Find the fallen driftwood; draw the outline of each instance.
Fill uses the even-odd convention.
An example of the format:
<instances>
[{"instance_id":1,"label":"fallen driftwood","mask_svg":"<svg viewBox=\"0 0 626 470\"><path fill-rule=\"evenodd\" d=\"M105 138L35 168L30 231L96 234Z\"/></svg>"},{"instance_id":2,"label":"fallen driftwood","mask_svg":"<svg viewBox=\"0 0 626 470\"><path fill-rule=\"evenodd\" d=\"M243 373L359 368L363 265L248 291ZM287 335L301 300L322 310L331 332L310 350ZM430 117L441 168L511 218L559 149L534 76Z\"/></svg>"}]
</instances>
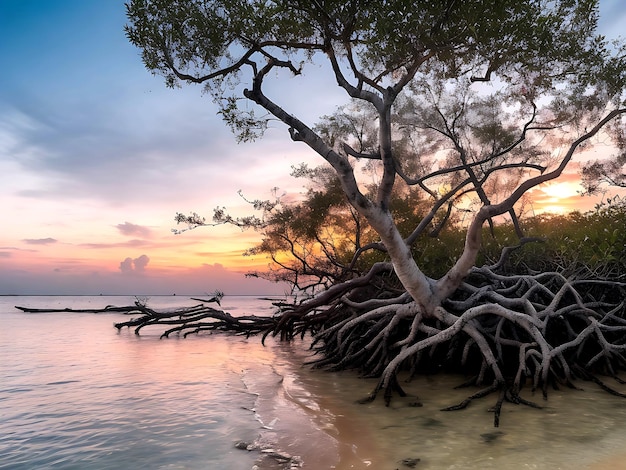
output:
<instances>
[{"instance_id":1,"label":"fallen driftwood","mask_svg":"<svg viewBox=\"0 0 626 470\"><path fill-rule=\"evenodd\" d=\"M126 313L130 314L135 313L140 313L140 312L137 306L128 306L120 307L109 305L105 307L97 309L78 309L64 308L60 309L44 308L31 308L19 306L15 306L15 308L27 313L55 313L64 312L87 313Z\"/></svg>"},{"instance_id":2,"label":"fallen driftwood","mask_svg":"<svg viewBox=\"0 0 626 470\"><path fill-rule=\"evenodd\" d=\"M277 321L272 317L261 317L253 315L248 315L233 317L230 313L207 306L203 303L194 306L158 311L148 307L144 302L136 301L134 305L119 307L110 305L103 308L74 309L70 308L57 309L47 308L31 308L19 306L14 307L26 313L49 313L62 312L85 313L123 313L127 315L139 315L138 317L122 322L113 323L118 331L125 327L134 328L134 333L138 335L143 328L152 325L170 325L171 327L164 331L160 337L167 337L173 333L181 334L185 337L190 334L195 334L207 331L220 331L248 336L271 331L275 328ZM219 304L219 298L214 296L211 300L193 299L208 303L214 302Z\"/></svg>"},{"instance_id":3,"label":"fallen driftwood","mask_svg":"<svg viewBox=\"0 0 626 470\"><path fill-rule=\"evenodd\" d=\"M206 331L221 331L248 336L258 334L274 328L275 320L271 317L260 317L253 315L234 317L229 313L201 304L190 307L185 307L170 311L157 311L140 304L137 307L142 315L137 318L124 322L117 323L113 325L119 330L125 327L135 327L134 333L138 335L141 329L150 325L171 325L171 328L164 331L161 337L168 337L171 333L181 334L185 337L190 334L194 334Z\"/></svg>"}]
</instances>

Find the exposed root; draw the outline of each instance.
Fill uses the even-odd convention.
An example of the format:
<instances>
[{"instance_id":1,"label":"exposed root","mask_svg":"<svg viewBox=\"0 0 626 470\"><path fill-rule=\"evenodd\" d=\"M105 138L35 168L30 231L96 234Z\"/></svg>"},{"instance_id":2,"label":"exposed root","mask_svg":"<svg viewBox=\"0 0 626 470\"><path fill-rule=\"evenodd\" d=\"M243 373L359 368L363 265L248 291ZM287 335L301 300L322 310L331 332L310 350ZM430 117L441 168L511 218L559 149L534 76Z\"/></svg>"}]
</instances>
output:
<instances>
[{"instance_id":1,"label":"exposed root","mask_svg":"<svg viewBox=\"0 0 626 470\"><path fill-rule=\"evenodd\" d=\"M140 316L117 324L115 328L134 327L136 335L147 326L157 325L169 327L161 336L221 331L244 335L279 336L286 341L310 333L314 355L309 365L333 370L358 369L365 377L379 377L378 385L364 401L373 401L381 391L388 405L394 394L405 395L396 377L401 370L414 374L423 372L450 371L473 377L466 385L487 387L446 410L462 409L475 400L499 391L499 397L494 407L494 426L499 424L501 407L507 402L539 407L519 397L524 385L539 391L547 398L548 388L563 385L574 388L576 379L592 381L608 392L626 398L597 377L608 376L623 384L617 375L626 368L626 284L607 280L569 279L556 272L510 276L498 275L486 267L474 270L465 283L454 295L433 312L425 312L407 295L373 287L385 284L373 283L371 274L333 287L319 296L300 304L281 304L277 313L269 317L245 316L237 317L202 304L171 312L157 312L138 302L134 307L108 307L102 311L119 311ZM385 274L388 266L382 262L373 273Z\"/></svg>"},{"instance_id":2,"label":"exposed root","mask_svg":"<svg viewBox=\"0 0 626 470\"><path fill-rule=\"evenodd\" d=\"M503 404L507 402L519 405L520 404L534 408L541 409L541 406L533 402L526 400L519 396L519 394L508 385L495 381L489 386L470 396L458 404L447 407L440 411L454 411L464 409L471 403L471 401L485 397L492 393L499 392L499 395L495 405L488 410L494 413L494 427L499 427L500 421L500 416ZM467 386L465 383L463 386Z\"/></svg>"},{"instance_id":3,"label":"exposed root","mask_svg":"<svg viewBox=\"0 0 626 470\"><path fill-rule=\"evenodd\" d=\"M400 370L409 370L413 372L445 370L475 375L466 385L489 385L463 402L447 409L462 409L472 401L497 391L501 393L494 408L494 425L499 425L501 407L507 402L540 408L536 404L520 397L519 392L527 384L547 397L549 387L564 385L573 388L576 379L591 380L610 393L624 397L598 379L596 374L607 375L622 383L617 376L626 363L626 323L624 302L626 284L605 280L573 280L556 273L516 276L501 276L486 268L476 269L465 285L433 315L428 316L418 310L416 304L407 298L377 299L376 304L346 300L342 321L317 333L317 350L322 357L313 364L328 368L356 368L366 376L380 376L378 385L365 401L373 401L381 390L386 404L397 391L397 375Z\"/></svg>"},{"instance_id":4,"label":"exposed root","mask_svg":"<svg viewBox=\"0 0 626 470\"><path fill-rule=\"evenodd\" d=\"M442 411L454 411L464 409L469 405L471 401L480 398L482 398L490 394L496 392L500 387L500 383L495 382L488 387L481 390L467 398L458 404L442 409Z\"/></svg>"}]
</instances>

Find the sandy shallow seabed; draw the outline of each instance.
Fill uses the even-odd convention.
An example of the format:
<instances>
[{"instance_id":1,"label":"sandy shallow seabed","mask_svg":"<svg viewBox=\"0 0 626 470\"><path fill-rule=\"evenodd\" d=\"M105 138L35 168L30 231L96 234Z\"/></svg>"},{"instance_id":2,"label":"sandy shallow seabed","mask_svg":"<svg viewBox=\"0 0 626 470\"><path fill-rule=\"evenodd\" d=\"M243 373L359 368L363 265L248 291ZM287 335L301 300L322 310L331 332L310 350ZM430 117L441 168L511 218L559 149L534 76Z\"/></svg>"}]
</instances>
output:
<instances>
[{"instance_id":1,"label":"sandy shallow seabed","mask_svg":"<svg viewBox=\"0 0 626 470\"><path fill-rule=\"evenodd\" d=\"M589 470L626 470L626 451L625 453L608 458L602 460L589 466Z\"/></svg>"},{"instance_id":2,"label":"sandy shallow seabed","mask_svg":"<svg viewBox=\"0 0 626 470\"><path fill-rule=\"evenodd\" d=\"M626 400L615 397L586 382L577 385L585 390L550 390L547 402L538 394L524 393L524 397L543 406L541 410L505 403L499 428L493 428L493 414L487 410L497 401L495 394L474 402L466 409L452 412L439 411L445 407L459 402L476 391L472 389L453 389L464 380L459 376L441 375L421 377L403 385L409 397L394 397L389 408L385 407L381 397L371 404L357 405L354 400L364 398L377 381L360 379L349 373L332 373L309 370L300 377L314 388L323 387L325 393L319 404L337 415L329 433L338 439L340 459L336 469L370 469L384 470L409 469L401 463L403 459L421 459L415 468L423 470L483 470L487 469L584 470L626 470ZM414 407L416 393L424 406Z\"/></svg>"}]
</instances>

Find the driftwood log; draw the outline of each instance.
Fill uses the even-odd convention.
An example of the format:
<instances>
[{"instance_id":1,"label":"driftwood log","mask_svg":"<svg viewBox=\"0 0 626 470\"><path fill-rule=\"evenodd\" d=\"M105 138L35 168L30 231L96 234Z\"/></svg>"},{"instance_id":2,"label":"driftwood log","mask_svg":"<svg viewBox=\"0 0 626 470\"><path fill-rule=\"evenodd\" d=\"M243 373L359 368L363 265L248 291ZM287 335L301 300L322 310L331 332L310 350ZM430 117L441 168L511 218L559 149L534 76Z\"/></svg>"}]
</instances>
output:
<instances>
[{"instance_id":1,"label":"driftwood log","mask_svg":"<svg viewBox=\"0 0 626 470\"><path fill-rule=\"evenodd\" d=\"M298 304L276 304L276 313L268 316L245 315L237 317L207 305L220 299L194 299L202 302L196 305L167 311L156 311L140 301L129 307L109 307L99 310L46 310L17 307L26 312L45 311L119 312L137 317L114 324L118 330L129 326L137 335L145 327L158 325L166 328L161 337L219 331L248 336L261 335L263 342L269 334L287 340L309 334L314 355L309 365L333 370L356 369L364 376L379 378L378 386L362 401L372 401L382 391L387 405L394 394L405 395L397 377L402 370L410 375L446 371L465 374L470 379L465 385L478 387L478 391L446 410L462 409L474 400L496 393L498 397L493 408L495 426L499 426L500 412L504 402L539 407L519 395L525 386L538 391L546 398L550 387L575 387L576 380L592 381L615 396L626 397L606 380L624 384L618 374L626 369L626 282L569 278L557 272L519 275L501 275L486 267L474 269L460 289L441 308L437 318L423 318L409 294L391 289L388 283L380 282L371 274L333 286L317 296ZM384 275L383 265L377 274Z\"/></svg>"},{"instance_id":2,"label":"driftwood log","mask_svg":"<svg viewBox=\"0 0 626 470\"><path fill-rule=\"evenodd\" d=\"M166 338L173 334L180 334L184 337L190 334L195 334L205 331L219 331L239 334L247 336L254 335L273 329L276 322L273 318L250 315L235 317L226 312L207 306L203 303L193 306L164 311L158 311L147 306L145 302L137 301L131 306L116 307L110 305L100 309L77 309L65 308L61 309L31 308L20 306L14 307L26 313L46 313L63 312L86 313L120 313L139 316L126 321L113 323L118 331L125 327L134 328L134 333L138 335L143 328L153 325L165 325L169 327L161 334L161 338ZM193 299L211 303L211 300Z\"/></svg>"}]
</instances>

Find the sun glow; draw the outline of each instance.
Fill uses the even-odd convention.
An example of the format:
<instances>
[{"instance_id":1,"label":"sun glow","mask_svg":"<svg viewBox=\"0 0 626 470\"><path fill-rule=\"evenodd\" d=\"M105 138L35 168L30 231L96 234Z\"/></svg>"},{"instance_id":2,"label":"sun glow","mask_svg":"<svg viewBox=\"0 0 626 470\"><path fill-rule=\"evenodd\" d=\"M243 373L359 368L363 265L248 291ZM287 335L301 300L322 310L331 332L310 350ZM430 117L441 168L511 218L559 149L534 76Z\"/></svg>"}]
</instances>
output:
<instances>
[{"instance_id":1,"label":"sun glow","mask_svg":"<svg viewBox=\"0 0 626 470\"><path fill-rule=\"evenodd\" d=\"M558 182L545 187L541 190L548 196L557 200L569 198L577 195L583 190L582 186L578 183L572 182Z\"/></svg>"},{"instance_id":2,"label":"sun glow","mask_svg":"<svg viewBox=\"0 0 626 470\"><path fill-rule=\"evenodd\" d=\"M540 188L533 192L533 199L539 212L546 213L544 212L559 214L563 214L575 210L580 209L580 195L583 189L579 182L567 182L561 182L549 184Z\"/></svg>"}]
</instances>

